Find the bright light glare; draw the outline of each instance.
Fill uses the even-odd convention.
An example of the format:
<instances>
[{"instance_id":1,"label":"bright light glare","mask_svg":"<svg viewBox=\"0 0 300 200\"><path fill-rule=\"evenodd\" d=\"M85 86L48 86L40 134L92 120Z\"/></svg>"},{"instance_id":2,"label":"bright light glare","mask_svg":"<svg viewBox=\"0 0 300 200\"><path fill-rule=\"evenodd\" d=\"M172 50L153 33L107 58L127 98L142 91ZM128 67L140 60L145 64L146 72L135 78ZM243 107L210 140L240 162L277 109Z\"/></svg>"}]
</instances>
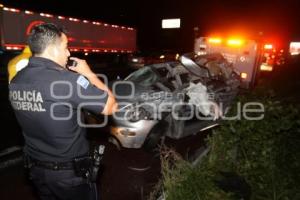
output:
<instances>
[{"instance_id":1,"label":"bright light glare","mask_svg":"<svg viewBox=\"0 0 300 200\"><path fill-rule=\"evenodd\" d=\"M223 41L219 38L209 38L208 41L210 43L215 43L219 44Z\"/></svg>"},{"instance_id":2,"label":"bright light glare","mask_svg":"<svg viewBox=\"0 0 300 200\"><path fill-rule=\"evenodd\" d=\"M271 44L265 44L264 47L266 49L272 49L273 47L273 45Z\"/></svg>"},{"instance_id":3,"label":"bright light glare","mask_svg":"<svg viewBox=\"0 0 300 200\"><path fill-rule=\"evenodd\" d=\"M174 28L180 28L180 22L181 22L179 18L175 19L163 19L162 22L162 27L163 29Z\"/></svg>"},{"instance_id":4,"label":"bright light glare","mask_svg":"<svg viewBox=\"0 0 300 200\"><path fill-rule=\"evenodd\" d=\"M227 42L228 45L233 46L239 46L243 44L243 40L237 39L229 39Z\"/></svg>"},{"instance_id":5,"label":"bright light glare","mask_svg":"<svg viewBox=\"0 0 300 200\"><path fill-rule=\"evenodd\" d=\"M263 71L272 71L273 69L273 67L265 64L263 64L260 66L260 70Z\"/></svg>"},{"instance_id":6,"label":"bright light glare","mask_svg":"<svg viewBox=\"0 0 300 200\"><path fill-rule=\"evenodd\" d=\"M248 75L246 74L248 73L241 73L241 75L240 75L242 79L246 79Z\"/></svg>"},{"instance_id":7,"label":"bright light glare","mask_svg":"<svg viewBox=\"0 0 300 200\"><path fill-rule=\"evenodd\" d=\"M290 45L289 51L291 55L299 55L300 53L300 42L291 42Z\"/></svg>"}]
</instances>

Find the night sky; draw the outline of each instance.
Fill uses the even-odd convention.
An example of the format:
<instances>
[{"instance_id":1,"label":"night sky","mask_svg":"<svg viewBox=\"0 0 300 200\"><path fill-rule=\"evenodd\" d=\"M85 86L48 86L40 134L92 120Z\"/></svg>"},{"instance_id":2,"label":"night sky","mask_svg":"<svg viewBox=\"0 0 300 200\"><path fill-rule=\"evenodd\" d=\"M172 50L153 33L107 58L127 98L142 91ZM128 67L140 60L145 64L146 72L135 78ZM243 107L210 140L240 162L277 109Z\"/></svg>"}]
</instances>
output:
<instances>
[{"instance_id":1,"label":"night sky","mask_svg":"<svg viewBox=\"0 0 300 200\"><path fill-rule=\"evenodd\" d=\"M98 20L116 24L128 25L137 28L138 34L138 49L145 50L168 48L182 49L184 51L192 49L194 33L194 27L198 27L201 35L212 35L210 34L225 35L238 34L250 37L257 37L260 33L265 38L281 43L291 40L300 39L300 1L294 0L275 0L271 1L262 0L258 1L254 0L250 1L236 0L205 0L191 1L187 0L181 1L177 0L145 1L107 1L85 0L80 3L66 3L69 1L49 0L10 0L6 1L1 1L5 6L63 15L76 17L84 19ZM161 30L161 18L182 18L182 23L181 29L177 30Z\"/></svg>"}]
</instances>

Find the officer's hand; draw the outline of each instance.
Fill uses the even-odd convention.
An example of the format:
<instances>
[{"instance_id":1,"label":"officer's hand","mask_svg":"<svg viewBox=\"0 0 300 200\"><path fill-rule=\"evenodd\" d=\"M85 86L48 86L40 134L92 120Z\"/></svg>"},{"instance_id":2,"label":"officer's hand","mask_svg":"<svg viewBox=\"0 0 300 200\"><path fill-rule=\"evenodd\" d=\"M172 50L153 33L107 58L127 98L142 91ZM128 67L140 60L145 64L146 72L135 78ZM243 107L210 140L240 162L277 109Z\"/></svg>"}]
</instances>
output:
<instances>
[{"instance_id":1,"label":"officer's hand","mask_svg":"<svg viewBox=\"0 0 300 200\"><path fill-rule=\"evenodd\" d=\"M78 64L74 67L71 67L70 65L69 69L78 73L82 75L87 77L92 75L94 74L85 60L74 57L70 57L70 59L76 61L77 63Z\"/></svg>"}]
</instances>

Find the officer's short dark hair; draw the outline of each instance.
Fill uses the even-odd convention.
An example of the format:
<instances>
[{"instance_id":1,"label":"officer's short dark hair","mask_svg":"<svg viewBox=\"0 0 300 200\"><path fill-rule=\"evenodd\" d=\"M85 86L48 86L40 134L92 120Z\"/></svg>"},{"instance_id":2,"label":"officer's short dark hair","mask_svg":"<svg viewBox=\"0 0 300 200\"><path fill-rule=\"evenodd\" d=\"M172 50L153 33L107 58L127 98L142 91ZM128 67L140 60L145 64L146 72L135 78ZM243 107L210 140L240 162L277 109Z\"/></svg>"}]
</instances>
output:
<instances>
[{"instance_id":1,"label":"officer's short dark hair","mask_svg":"<svg viewBox=\"0 0 300 200\"><path fill-rule=\"evenodd\" d=\"M56 25L52 23L43 23L45 24L38 25L33 28L28 38L28 44L32 53L35 54L41 54L45 50L48 45L53 44L61 37L62 33L65 33L65 30L63 28Z\"/></svg>"}]
</instances>

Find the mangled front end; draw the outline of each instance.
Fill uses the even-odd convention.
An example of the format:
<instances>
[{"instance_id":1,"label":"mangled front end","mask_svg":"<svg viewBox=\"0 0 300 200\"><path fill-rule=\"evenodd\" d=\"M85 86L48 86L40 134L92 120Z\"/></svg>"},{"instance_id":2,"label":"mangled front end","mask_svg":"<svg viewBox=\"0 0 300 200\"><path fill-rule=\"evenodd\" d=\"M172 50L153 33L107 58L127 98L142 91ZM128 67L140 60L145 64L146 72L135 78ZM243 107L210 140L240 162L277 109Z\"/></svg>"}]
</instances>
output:
<instances>
[{"instance_id":1,"label":"mangled front end","mask_svg":"<svg viewBox=\"0 0 300 200\"><path fill-rule=\"evenodd\" d=\"M114 125L112 128L112 133L124 148L139 148L148 143L152 144L158 142L161 137L165 136L176 139L182 138L199 132L215 126L219 124L219 120L226 114L230 106L237 94L240 82L239 77L228 63L221 55L217 54L216 55L192 56L182 56L179 62L161 63L145 67L135 72L127 78L127 81L132 81L135 87L134 95L126 101L123 98L119 111L114 118Z\"/></svg>"}]
</instances>

